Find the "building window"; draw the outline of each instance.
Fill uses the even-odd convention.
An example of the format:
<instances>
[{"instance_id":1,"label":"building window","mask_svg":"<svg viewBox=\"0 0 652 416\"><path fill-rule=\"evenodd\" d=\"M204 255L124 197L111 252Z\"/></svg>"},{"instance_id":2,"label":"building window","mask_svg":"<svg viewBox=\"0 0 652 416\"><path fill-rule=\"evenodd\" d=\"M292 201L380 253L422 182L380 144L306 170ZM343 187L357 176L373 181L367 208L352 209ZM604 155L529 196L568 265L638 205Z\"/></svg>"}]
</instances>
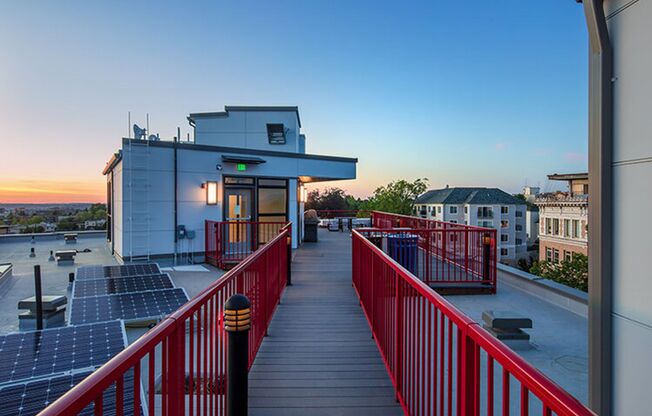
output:
<instances>
[{"instance_id":1,"label":"building window","mask_svg":"<svg viewBox=\"0 0 652 416\"><path fill-rule=\"evenodd\" d=\"M457 214L458 210L457 206L450 206L449 209L449 213L452 214Z\"/></svg>"},{"instance_id":2,"label":"building window","mask_svg":"<svg viewBox=\"0 0 652 416\"><path fill-rule=\"evenodd\" d=\"M506 220L502 220L501 223L501 228L508 228L509 226L509 222Z\"/></svg>"},{"instance_id":3,"label":"building window","mask_svg":"<svg viewBox=\"0 0 652 416\"><path fill-rule=\"evenodd\" d=\"M580 238L581 231L580 230L580 221L578 220L572 220L573 226L572 237L575 238Z\"/></svg>"},{"instance_id":4,"label":"building window","mask_svg":"<svg viewBox=\"0 0 652 416\"><path fill-rule=\"evenodd\" d=\"M457 220L451 220L448 222L455 224L457 224Z\"/></svg>"},{"instance_id":5,"label":"building window","mask_svg":"<svg viewBox=\"0 0 652 416\"><path fill-rule=\"evenodd\" d=\"M501 214L508 214L509 212L509 207L507 206L501 206Z\"/></svg>"},{"instance_id":6,"label":"building window","mask_svg":"<svg viewBox=\"0 0 652 416\"><path fill-rule=\"evenodd\" d=\"M552 235L552 220L549 218L545 218L545 233L549 235Z\"/></svg>"},{"instance_id":7,"label":"building window","mask_svg":"<svg viewBox=\"0 0 652 416\"><path fill-rule=\"evenodd\" d=\"M522 217L523 217L523 211L517 210L515 212L515 217L519 218Z\"/></svg>"},{"instance_id":8,"label":"building window","mask_svg":"<svg viewBox=\"0 0 652 416\"><path fill-rule=\"evenodd\" d=\"M429 213L432 209L432 207L431 206L427 206L427 210Z\"/></svg>"},{"instance_id":9,"label":"building window","mask_svg":"<svg viewBox=\"0 0 652 416\"><path fill-rule=\"evenodd\" d=\"M546 250L546 261L548 262L552 262L553 255L552 253L552 249L549 247L547 247Z\"/></svg>"},{"instance_id":10,"label":"building window","mask_svg":"<svg viewBox=\"0 0 652 416\"><path fill-rule=\"evenodd\" d=\"M522 245L523 242L522 239L518 238L515 239L515 244L518 245Z\"/></svg>"},{"instance_id":11,"label":"building window","mask_svg":"<svg viewBox=\"0 0 652 416\"><path fill-rule=\"evenodd\" d=\"M553 249L553 262L555 263L559 263L559 254L560 254L558 249Z\"/></svg>"},{"instance_id":12,"label":"building window","mask_svg":"<svg viewBox=\"0 0 652 416\"><path fill-rule=\"evenodd\" d=\"M509 238L508 234L501 234L501 242L508 242Z\"/></svg>"},{"instance_id":13,"label":"building window","mask_svg":"<svg viewBox=\"0 0 652 416\"><path fill-rule=\"evenodd\" d=\"M492 228L493 226L493 222L491 221L478 221L477 225L480 227L488 228Z\"/></svg>"},{"instance_id":14,"label":"building window","mask_svg":"<svg viewBox=\"0 0 652 416\"><path fill-rule=\"evenodd\" d=\"M468 214L468 206L465 206L464 209L464 213L467 214Z\"/></svg>"},{"instance_id":15,"label":"building window","mask_svg":"<svg viewBox=\"0 0 652 416\"><path fill-rule=\"evenodd\" d=\"M284 125L282 124L267 124L267 132L268 136L269 144L286 144L286 139Z\"/></svg>"},{"instance_id":16,"label":"building window","mask_svg":"<svg viewBox=\"0 0 652 416\"><path fill-rule=\"evenodd\" d=\"M508 256L508 249L504 248L501 248L500 252L501 256Z\"/></svg>"},{"instance_id":17,"label":"building window","mask_svg":"<svg viewBox=\"0 0 652 416\"><path fill-rule=\"evenodd\" d=\"M572 259L572 253L573 252L564 250L564 260L567 261L571 261Z\"/></svg>"},{"instance_id":18,"label":"building window","mask_svg":"<svg viewBox=\"0 0 652 416\"><path fill-rule=\"evenodd\" d=\"M477 217L480 218L493 218L493 212L491 207L478 207L477 212Z\"/></svg>"},{"instance_id":19,"label":"building window","mask_svg":"<svg viewBox=\"0 0 652 416\"><path fill-rule=\"evenodd\" d=\"M515 230L518 231L522 231L522 225L518 224L515 225Z\"/></svg>"},{"instance_id":20,"label":"building window","mask_svg":"<svg viewBox=\"0 0 652 416\"><path fill-rule=\"evenodd\" d=\"M570 238L571 236L571 220L568 219L564 219L563 222L563 236L567 238Z\"/></svg>"},{"instance_id":21,"label":"building window","mask_svg":"<svg viewBox=\"0 0 652 416\"><path fill-rule=\"evenodd\" d=\"M554 235L560 235L560 224L559 219L555 218L554 220L553 218L553 230L552 230Z\"/></svg>"},{"instance_id":22,"label":"building window","mask_svg":"<svg viewBox=\"0 0 652 416\"><path fill-rule=\"evenodd\" d=\"M439 206L437 208L437 213L441 213L442 208L443 207Z\"/></svg>"}]
</instances>

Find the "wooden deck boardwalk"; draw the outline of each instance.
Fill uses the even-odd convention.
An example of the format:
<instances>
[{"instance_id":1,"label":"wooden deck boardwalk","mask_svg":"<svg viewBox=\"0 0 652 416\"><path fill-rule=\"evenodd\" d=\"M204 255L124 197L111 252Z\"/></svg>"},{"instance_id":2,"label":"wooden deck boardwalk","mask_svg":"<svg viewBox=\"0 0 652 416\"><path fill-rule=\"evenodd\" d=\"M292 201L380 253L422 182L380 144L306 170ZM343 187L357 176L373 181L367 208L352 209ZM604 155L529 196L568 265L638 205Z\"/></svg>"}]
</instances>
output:
<instances>
[{"instance_id":1,"label":"wooden deck boardwalk","mask_svg":"<svg viewBox=\"0 0 652 416\"><path fill-rule=\"evenodd\" d=\"M306 243L297 251L293 264L292 285L286 289L269 329L269 335L263 342L249 375L249 414L254 415L402 415L402 410L395 400L395 393L351 283L351 241L348 233L320 231L319 243Z\"/></svg>"}]
</instances>

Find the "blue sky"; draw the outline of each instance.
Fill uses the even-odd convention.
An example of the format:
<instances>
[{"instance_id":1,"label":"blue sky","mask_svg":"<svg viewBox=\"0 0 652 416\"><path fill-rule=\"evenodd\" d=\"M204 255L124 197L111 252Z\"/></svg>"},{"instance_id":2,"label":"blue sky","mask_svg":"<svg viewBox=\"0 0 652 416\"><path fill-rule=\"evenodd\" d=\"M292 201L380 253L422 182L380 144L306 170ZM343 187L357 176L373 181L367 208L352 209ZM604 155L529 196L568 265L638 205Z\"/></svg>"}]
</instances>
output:
<instances>
[{"instance_id":1,"label":"blue sky","mask_svg":"<svg viewBox=\"0 0 652 416\"><path fill-rule=\"evenodd\" d=\"M222 110L224 105L299 105L309 152L359 157L358 181L338 184L360 196L393 179L428 177L432 186L496 186L515 193L526 183L552 189L561 185L546 182L546 173L584 171L587 167L587 39L582 7L571 0L471 2L451 1L418 2L302 1L254 2L152 2L130 1L92 2L3 2L0 26L0 129L5 157L0 168L0 202L9 202L1 189L23 180L42 181L51 187L83 185L103 193L101 170L127 130L127 111L131 111L133 121L145 124L145 113L150 113L152 131L171 138L179 125L184 133L190 131L184 116L191 112Z\"/></svg>"}]
</instances>

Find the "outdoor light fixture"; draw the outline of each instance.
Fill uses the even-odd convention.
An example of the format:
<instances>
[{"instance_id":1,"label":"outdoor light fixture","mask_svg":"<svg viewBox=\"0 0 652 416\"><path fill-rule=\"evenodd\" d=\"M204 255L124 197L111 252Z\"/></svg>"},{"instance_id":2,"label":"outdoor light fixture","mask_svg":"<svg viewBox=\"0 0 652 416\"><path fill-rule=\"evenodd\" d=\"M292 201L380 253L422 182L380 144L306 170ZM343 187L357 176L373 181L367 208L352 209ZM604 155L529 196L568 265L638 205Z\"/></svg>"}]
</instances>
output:
<instances>
[{"instance_id":1,"label":"outdoor light fixture","mask_svg":"<svg viewBox=\"0 0 652 416\"><path fill-rule=\"evenodd\" d=\"M301 184L299 188L299 202L303 202L303 203L307 202L307 190L303 184Z\"/></svg>"},{"instance_id":2,"label":"outdoor light fixture","mask_svg":"<svg viewBox=\"0 0 652 416\"><path fill-rule=\"evenodd\" d=\"M488 234L484 234L482 238L483 242L483 246L484 245L488 246L491 245L491 236Z\"/></svg>"},{"instance_id":3,"label":"outdoor light fixture","mask_svg":"<svg viewBox=\"0 0 652 416\"><path fill-rule=\"evenodd\" d=\"M205 186L206 190L206 201L207 205L216 205L218 201L218 183L213 181L208 181L210 182L206 182Z\"/></svg>"}]
</instances>

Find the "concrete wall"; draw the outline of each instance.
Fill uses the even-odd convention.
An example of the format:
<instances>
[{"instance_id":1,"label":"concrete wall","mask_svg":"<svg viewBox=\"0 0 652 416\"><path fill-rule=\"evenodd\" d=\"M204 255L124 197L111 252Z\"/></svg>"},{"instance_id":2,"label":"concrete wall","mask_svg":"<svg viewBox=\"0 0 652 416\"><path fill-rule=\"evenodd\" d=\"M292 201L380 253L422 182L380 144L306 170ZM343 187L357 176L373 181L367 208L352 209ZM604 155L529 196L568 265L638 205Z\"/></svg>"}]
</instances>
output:
<instances>
[{"instance_id":1,"label":"concrete wall","mask_svg":"<svg viewBox=\"0 0 652 416\"><path fill-rule=\"evenodd\" d=\"M652 141L650 125L650 98L652 94L652 54L650 48L652 37L652 2L648 0L631 1L621 0L608 0L605 4L609 33L614 51L614 65L613 102L614 106L613 149L613 318L613 369L614 415L649 414L649 379L652 372L652 304L649 299L652 292L650 265L646 260L652 247L652 222L644 220L652 210L652 194L649 189L652 176Z\"/></svg>"}]
</instances>

